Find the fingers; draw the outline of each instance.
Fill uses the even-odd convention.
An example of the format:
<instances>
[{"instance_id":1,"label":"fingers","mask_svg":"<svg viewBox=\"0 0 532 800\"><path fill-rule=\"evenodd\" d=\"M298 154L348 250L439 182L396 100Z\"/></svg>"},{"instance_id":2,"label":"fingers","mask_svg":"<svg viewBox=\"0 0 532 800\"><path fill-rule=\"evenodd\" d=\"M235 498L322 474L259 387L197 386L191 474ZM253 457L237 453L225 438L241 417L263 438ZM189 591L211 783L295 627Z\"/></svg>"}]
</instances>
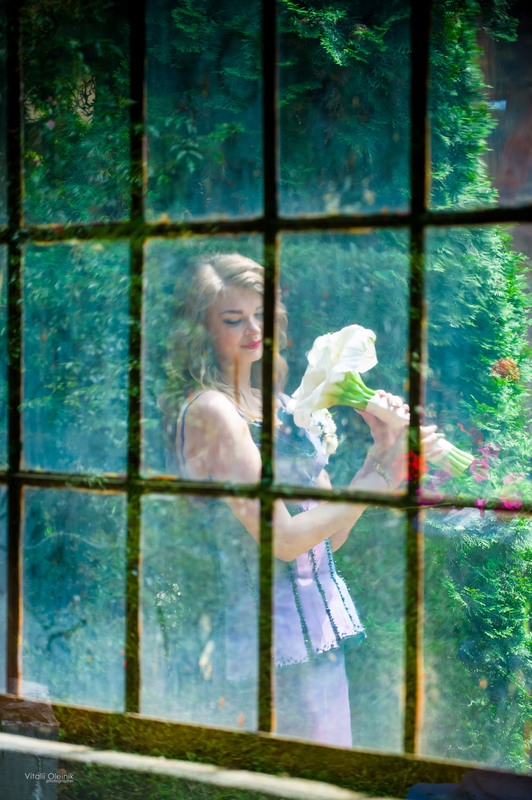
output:
<instances>
[{"instance_id":1,"label":"fingers","mask_svg":"<svg viewBox=\"0 0 532 800\"><path fill-rule=\"evenodd\" d=\"M410 410L408 404L404 402L403 398L399 396L394 395L381 389L380 389L375 392L380 397L387 398L390 409L394 409L403 408L408 412Z\"/></svg>"}]
</instances>

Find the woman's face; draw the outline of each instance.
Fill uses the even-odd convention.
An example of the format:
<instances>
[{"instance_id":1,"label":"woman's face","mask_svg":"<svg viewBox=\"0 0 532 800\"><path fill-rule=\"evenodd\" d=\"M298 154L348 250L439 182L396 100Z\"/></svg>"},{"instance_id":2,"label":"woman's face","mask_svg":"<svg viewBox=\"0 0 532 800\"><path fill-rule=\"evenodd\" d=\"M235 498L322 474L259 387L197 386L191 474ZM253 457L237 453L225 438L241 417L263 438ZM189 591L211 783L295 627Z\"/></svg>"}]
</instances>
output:
<instances>
[{"instance_id":1,"label":"woman's face","mask_svg":"<svg viewBox=\"0 0 532 800\"><path fill-rule=\"evenodd\" d=\"M207 327L212 336L214 348L220 365L222 369L232 370L236 362L241 365L257 361L262 357L263 347L263 297L255 291L229 285L221 298L207 310Z\"/></svg>"}]
</instances>

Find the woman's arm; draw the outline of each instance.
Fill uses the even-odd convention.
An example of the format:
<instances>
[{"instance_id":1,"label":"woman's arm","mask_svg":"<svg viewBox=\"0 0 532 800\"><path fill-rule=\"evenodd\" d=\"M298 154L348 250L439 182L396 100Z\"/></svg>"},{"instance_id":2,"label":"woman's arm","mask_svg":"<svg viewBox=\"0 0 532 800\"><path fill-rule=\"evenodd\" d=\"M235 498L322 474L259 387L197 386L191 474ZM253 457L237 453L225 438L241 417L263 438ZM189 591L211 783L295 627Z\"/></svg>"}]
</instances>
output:
<instances>
[{"instance_id":1,"label":"woman's arm","mask_svg":"<svg viewBox=\"0 0 532 800\"><path fill-rule=\"evenodd\" d=\"M185 424L184 451L188 475L193 478L235 483L255 483L260 480L261 470L260 453L252 439L246 422L238 413L232 402L220 392L206 391L187 409ZM309 510L291 517L283 502L277 501L275 505L274 518L275 535L274 544L274 556L288 562L326 539L339 534L337 541L356 523L366 506L361 504L323 502ZM255 540L259 541L259 524L258 501L245 498L227 498L226 501L235 515ZM390 487L382 474L370 471L355 477L350 487L361 490L381 492ZM399 453L389 452L390 459L395 459Z\"/></svg>"},{"instance_id":2,"label":"woman's arm","mask_svg":"<svg viewBox=\"0 0 532 800\"><path fill-rule=\"evenodd\" d=\"M348 539L351 530L350 526L337 531L328 538L332 549L334 551L338 550ZM318 477L317 482L317 486L320 488L328 489L332 488L331 480L327 472L323 470Z\"/></svg>"}]
</instances>

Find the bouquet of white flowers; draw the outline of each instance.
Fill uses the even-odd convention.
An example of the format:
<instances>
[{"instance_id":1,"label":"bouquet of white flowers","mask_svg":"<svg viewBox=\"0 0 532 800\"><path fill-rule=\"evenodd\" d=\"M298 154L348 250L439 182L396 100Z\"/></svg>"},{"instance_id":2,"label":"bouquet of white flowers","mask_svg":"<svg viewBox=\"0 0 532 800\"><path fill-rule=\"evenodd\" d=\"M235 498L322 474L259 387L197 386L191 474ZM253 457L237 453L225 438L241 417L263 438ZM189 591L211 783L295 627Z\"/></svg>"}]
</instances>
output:
<instances>
[{"instance_id":1,"label":"bouquet of white flowers","mask_svg":"<svg viewBox=\"0 0 532 800\"><path fill-rule=\"evenodd\" d=\"M331 442L335 432L331 427L334 423L328 414L326 426L320 426L319 420L325 410L334 405L345 405L369 412L396 429L409 425L409 414L403 409L393 409L389 407L388 400L366 386L360 376L378 363L375 348L376 333L357 325L350 325L334 333L329 333L317 338L308 354L308 366L300 386L293 394L291 407L295 422L298 426L326 434ZM431 450L430 459L433 464L443 464L453 476L457 476L472 464L474 456L457 448L439 434L439 445Z\"/></svg>"}]
</instances>

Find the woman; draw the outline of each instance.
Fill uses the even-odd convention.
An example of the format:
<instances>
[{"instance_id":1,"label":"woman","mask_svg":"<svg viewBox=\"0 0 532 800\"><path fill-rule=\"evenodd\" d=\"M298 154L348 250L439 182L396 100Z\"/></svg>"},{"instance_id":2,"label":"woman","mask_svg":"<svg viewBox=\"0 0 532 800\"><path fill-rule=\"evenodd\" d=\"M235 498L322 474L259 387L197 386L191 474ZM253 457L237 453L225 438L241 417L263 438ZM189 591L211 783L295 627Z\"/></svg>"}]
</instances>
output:
<instances>
[{"instance_id":1,"label":"woman","mask_svg":"<svg viewBox=\"0 0 532 800\"><path fill-rule=\"evenodd\" d=\"M351 746L349 700L344 661L345 644L363 639L365 634L345 584L336 572L332 552L343 545L365 507L361 504L277 502L274 515L274 631L276 732L339 746ZM187 383L188 397L178 417L176 447L183 478L239 483L258 482L262 473L259 448L261 417L260 365L263 349L263 267L250 259L235 253L214 256L199 263L191 277L185 308L186 327L180 337L181 378ZM259 514L257 501L244 498L226 498L225 503L232 511L228 525L215 525L224 590L225 644L225 675L235 716L225 718L248 727L254 727L254 690L257 672L257 631ZM331 485L324 467L326 460L319 439L294 425L285 396L278 392L276 420L276 481L323 487ZM356 490L383 491L398 486L404 476L398 457L404 448L396 433L370 414L363 414L375 441L364 464L349 485ZM277 309L280 346L285 342L286 315L280 302ZM277 386L283 381L284 361L277 355ZM381 392L392 407L404 405L401 399Z\"/></svg>"}]
</instances>

